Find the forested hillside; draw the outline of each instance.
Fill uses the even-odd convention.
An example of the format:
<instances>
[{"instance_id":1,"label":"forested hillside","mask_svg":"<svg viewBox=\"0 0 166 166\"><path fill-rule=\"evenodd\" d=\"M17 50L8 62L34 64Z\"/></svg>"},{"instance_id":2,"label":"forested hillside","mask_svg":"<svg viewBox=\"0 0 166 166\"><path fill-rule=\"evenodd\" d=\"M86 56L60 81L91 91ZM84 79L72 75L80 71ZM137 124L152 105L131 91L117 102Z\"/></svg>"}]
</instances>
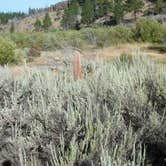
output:
<instances>
[{"instance_id":1,"label":"forested hillside","mask_svg":"<svg viewBox=\"0 0 166 166\"><path fill-rule=\"evenodd\" d=\"M45 29L42 24L43 24L44 18L47 12L51 20L51 23L48 29L52 30L59 29L75 29L79 30L80 28L85 27L100 25L108 25L110 26L124 23L129 25L139 18L143 16L155 15L160 14L166 14L166 0L115 0L117 1L111 0L71 0L69 1L65 1L55 4L54 4L47 8L32 9L30 8L27 14L18 12L19 13L0 13L0 31L13 31L14 28L17 32L32 31L41 31Z\"/></svg>"},{"instance_id":2,"label":"forested hillside","mask_svg":"<svg viewBox=\"0 0 166 166\"><path fill-rule=\"evenodd\" d=\"M110 17L110 24L118 24L122 22L126 14L131 13L136 21L137 17L144 16L145 16L149 14L154 14L154 15L166 12L166 1L164 0L145 0L115 0L117 1L111 0L71 0L68 5L68 8L65 9L62 22L62 26L66 29L76 29L80 28L80 24L83 24L87 26L91 25L96 20L104 16L109 15Z\"/></svg>"},{"instance_id":3,"label":"forested hillside","mask_svg":"<svg viewBox=\"0 0 166 166\"><path fill-rule=\"evenodd\" d=\"M20 19L25 17L27 15L25 13L19 12L9 13L11 12L7 13L1 12L0 15L0 23L3 24L7 24L10 19L14 19L15 18Z\"/></svg>"}]
</instances>

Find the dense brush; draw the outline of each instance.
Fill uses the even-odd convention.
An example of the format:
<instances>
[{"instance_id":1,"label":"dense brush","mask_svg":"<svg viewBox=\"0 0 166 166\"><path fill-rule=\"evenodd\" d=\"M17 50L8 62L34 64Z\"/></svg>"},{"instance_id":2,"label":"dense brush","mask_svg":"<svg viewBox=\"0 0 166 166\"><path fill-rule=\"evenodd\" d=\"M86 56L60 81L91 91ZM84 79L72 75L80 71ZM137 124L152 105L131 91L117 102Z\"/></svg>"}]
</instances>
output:
<instances>
[{"instance_id":1,"label":"dense brush","mask_svg":"<svg viewBox=\"0 0 166 166\"><path fill-rule=\"evenodd\" d=\"M1 80L0 81L0 161L2 165L6 164L16 166L108 166L141 166L145 165L160 166L165 166L166 150L166 120L165 116L166 106L166 71L164 66L158 65L146 57L142 56L140 52L129 61L120 59L113 62L97 64L92 63L93 72L90 76L85 74L84 79L75 81L72 74L72 70L56 75L49 71L38 71L28 72L24 75L15 79L7 69L2 69L0 73Z\"/></svg>"}]
</instances>

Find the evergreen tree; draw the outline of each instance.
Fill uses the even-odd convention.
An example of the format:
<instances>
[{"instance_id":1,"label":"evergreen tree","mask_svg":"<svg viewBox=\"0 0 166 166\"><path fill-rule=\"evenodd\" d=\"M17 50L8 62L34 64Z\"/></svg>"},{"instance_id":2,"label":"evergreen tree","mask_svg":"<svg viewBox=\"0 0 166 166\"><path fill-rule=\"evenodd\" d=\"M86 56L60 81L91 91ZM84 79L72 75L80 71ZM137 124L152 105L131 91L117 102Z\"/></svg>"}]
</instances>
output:
<instances>
[{"instance_id":1,"label":"evergreen tree","mask_svg":"<svg viewBox=\"0 0 166 166\"><path fill-rule=\"evenodd\" d=\"M85 0L85 2L82 9L82 22L88 24L90 24L94 19L94 5L92 1L90 0Z\"/></svg>"},{"instance_id":2,"label":"evergreen tree","mask_svg":"<svg viewBox=\"0 0 166 166\"><path fill-rule=\"evenodd\" d=\"M155 10L158 14L161 13L165 11L166 13L166 0L158 0L156 1Z\"/></svg>"},{"instance_id":3,"label":"evergreen tree","mask_svg":"<svg viewBox=\"0 0 166 166\"><path fill-rule=\"evenodd\" d=\"M103 16L107 14L110 10L110 4L111 4L109 0L96 0L95 9L95 14L96 18L102 17Z\"/></svg>"},{"instance_id":4,"label":"evergreen tree","mask_svg":"<svg viewBox=\"0 0 166 166\"><path fill-rule=\"evenodd\" d=\"M82 8L85 3L85 0L77 0L77 1ZM94 0L90 0L92 1Z\"/></svg>"},{"instance_id":5,"label":"evergreen tree","mask_svg":"<svg viewBox=\"0 0 166 166\"><path fill-rule=\"evenodd\" d=\"M42 29L42 25L41 21L37 18L35 24L34 23L35 31L40 31Z\"/></svg>"},{"instance_id":6,"label":"evergreen tree","mask_svg":"<svg viewBox=\"0 0 166 166\"><path fill-rule=\"evenodd\" d=\"M106 15L110 10L110 1L108 0L103 0L102 7L103 11L103 15Z\"/></svg>"},{"instance_id":7,"label":"evergreen tree","mask_svg":"<svg viewBox=\"0 0 166 166\"><path fill-rule=\"evenodd\" d=\"M10 33L14 33L15 29L14 21L13 23L12 21L10 29Z\"/></svg>"},{"instance_id":8,"label":"evergreen tree","mask_svg":"<svg viewBox=\"0 0 166 166\"><path fill-rule=\"evenodd\" d=\"M78 16L80 15L79 11L80 13L80 7L77 1L78 0L72 0L70 3L69 7L65 9L62 21L61 23L64 29L75 29L79 21Z\"/></svg>"},{"instance_id":9,"label":"evergreen tree","mask_svg":"<svg viewBox=\"0 0 166 166\"><path fill-rule=\"evenodd\" d=\"M117 24L119 24L121 21L124 15L125 8L124 5L124 0L113 0L111 4L111 10L113 14L113 16Z\"/></svg>"},{"instance_id":10,"label":"evergreen tree","mask_svg":"<svg viewBox=\"0 0 166 166\"><path fill-rule=\"evenodd\" d=\"M18 19L24 18L26 15L25 13L17 12L11 12L13 13L7 12L9 13L0 12L0 23L3 24L7 24L9 20Z\"/></svg>"},{"instance_id":11,"label":"evergreen tree","mask_svg":"<svg viewBox=\"0 0 166 166\"><path fill-rule=\"evenodd\" d=\"M126 3L126 11L129 12L134 12L134 13L135 21L137 17L137 13L144 5L144 4L143 0L127 0Z\"/></svg>"},{"instance_id":12,"label":"evergreen tree","mask_svg":"<svg viewBox=\"0 0 166 166\"><path fill-rule=\"evenodd\" d=\"M45 17L43 21L43 27L45 31L48 31L49 28L52 24L51 17L50 19L49 13L46 13Z\"/></svg>"}]
</instances>

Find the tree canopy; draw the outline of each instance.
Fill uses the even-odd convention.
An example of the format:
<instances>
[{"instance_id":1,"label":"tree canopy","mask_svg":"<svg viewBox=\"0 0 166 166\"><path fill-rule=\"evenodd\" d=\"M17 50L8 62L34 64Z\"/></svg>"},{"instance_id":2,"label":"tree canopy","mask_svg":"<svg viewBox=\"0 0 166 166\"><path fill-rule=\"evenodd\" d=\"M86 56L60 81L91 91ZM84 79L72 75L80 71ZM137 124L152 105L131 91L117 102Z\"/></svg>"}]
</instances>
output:
<instances>
[{"instance_id":1,"label":"tree canopy","mask_svg":"<svg viewBox=\"0 0 166 166\"><path fill-rule=\"evenodd\" d=\"M45 17L43 21L43 27L46 32L52 24L52 23L49 13L46 13Z\"/></svg>"}]
</instances>

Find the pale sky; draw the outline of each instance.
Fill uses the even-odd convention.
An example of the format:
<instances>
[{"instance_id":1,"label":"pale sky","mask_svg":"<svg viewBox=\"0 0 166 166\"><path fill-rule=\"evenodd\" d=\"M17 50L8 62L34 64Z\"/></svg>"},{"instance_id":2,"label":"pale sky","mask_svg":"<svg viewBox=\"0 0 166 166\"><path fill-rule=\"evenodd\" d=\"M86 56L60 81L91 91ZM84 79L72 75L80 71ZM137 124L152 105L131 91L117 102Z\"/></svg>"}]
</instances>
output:
<instances>
[{"instance_id":1,"label":"pale sky","mask_svg":"<svg viewBox=\"0 0 166 166\"><path fill-rule=\"evenodd\" d=\"M42 8L47 7L52 4L54 4L61 1L62 0L0 0L0 12L19 12L17 11L27 12L29 8L29 7L34 8L40 8L40 7Z\"/></svg>"}]
</instances>

